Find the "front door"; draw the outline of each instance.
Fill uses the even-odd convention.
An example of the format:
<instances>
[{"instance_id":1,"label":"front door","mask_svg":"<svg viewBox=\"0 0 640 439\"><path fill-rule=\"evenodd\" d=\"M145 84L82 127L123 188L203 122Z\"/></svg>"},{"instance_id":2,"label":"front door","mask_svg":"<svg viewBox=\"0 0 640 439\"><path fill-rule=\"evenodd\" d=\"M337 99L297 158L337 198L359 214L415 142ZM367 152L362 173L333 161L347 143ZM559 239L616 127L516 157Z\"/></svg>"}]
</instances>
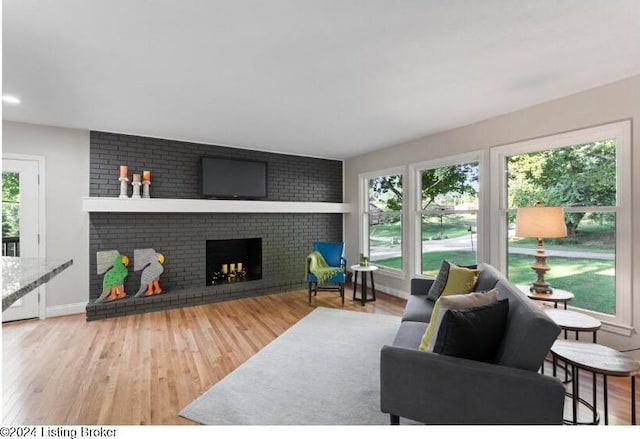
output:
<instances>
[{"instance_id":1,"label":"front door","mask_svg":"<svg viewBox=\"0 0 640 439\"><path fill-rule=\"evenodd\" d=\"M27 258L39 258L39 253L39 164L38 160L22 159L11 159L3 158L2 181L2 255ZM40 288L27 294L2 313L2 322L39 317L39 300Z\"/></svg>"}]
</instances>

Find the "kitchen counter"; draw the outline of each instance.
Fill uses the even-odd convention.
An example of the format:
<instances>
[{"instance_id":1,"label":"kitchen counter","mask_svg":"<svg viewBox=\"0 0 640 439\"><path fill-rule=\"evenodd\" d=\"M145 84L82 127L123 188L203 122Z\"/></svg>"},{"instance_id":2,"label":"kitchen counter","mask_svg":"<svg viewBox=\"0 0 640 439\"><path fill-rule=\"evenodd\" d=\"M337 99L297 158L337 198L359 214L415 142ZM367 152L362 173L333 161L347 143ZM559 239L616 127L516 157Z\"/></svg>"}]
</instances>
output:
<instances>
[{"instance_id":1,"label":"kitchen counter","mask_svg":"<svg viewBox=\"0 0 640 439\"><path fill-rule=\"evenodd\" d=\"M41 258L15 257L10 257L2 256L2 311L4 311L21 298L41 285L44 284L73 264L73 259L65 260L52 260Z\"/></svg>"}]
</instances>

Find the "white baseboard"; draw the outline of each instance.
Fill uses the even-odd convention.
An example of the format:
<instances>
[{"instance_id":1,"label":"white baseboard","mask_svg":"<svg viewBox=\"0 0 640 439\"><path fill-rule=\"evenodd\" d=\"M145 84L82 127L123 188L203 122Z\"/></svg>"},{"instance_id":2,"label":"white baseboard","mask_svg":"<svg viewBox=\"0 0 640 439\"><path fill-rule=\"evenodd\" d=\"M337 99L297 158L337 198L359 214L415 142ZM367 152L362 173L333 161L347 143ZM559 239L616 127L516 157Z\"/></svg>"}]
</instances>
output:
<instances>
[{"instance_id":1,"label":"white baseboard","mask_svg":"<svg viewBox=\"0 0 640 439\"><path fill-rule=\"evenodd\" d=\"M56 317L75 314L86 313L86 308L87 302L81 302L83 303L78 303L47 307L46 310L46 317Z\"/></svg>"},{"instance_id":2,"label":"white baseboard","mask_svg":"<svg viewBox=\"0 0 640 439\"><path fill-rule=\"evenodd\" d=\"M399 290L383 285L376 284L376 291L380 291L393 296L399 297L403 299L408 299L410 295L410 294L404 291Z\"/></svg>"}]
</instances>

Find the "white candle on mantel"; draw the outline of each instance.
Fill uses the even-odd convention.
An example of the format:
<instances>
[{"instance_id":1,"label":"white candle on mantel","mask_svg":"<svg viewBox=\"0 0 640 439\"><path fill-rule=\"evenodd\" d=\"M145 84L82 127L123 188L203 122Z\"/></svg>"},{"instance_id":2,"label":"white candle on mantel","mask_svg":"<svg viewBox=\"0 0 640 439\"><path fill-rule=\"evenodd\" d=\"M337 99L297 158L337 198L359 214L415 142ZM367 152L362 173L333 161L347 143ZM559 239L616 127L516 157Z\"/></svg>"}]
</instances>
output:
<instances>
[{"instance_id":1,"label":"white candle on mantel","mask_svg":"<svg viewBox=\"0 0 640 439\"><path fill-rule=\"evenodd\" d=\"M141 180L141 175L139 174L133 174L133 181L136 182L140 182Z\"/></svg>"}]
</instances>

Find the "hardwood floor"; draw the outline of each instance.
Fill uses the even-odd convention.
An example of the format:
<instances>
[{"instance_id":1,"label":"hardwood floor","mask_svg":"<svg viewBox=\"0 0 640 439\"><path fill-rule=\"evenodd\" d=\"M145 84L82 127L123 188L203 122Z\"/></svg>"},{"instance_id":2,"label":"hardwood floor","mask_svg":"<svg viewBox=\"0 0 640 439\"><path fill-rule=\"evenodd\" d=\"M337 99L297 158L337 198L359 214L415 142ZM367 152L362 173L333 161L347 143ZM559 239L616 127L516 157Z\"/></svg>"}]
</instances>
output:
<instances>
[{"instance_id":1,"label":"hardwood floor","mask_svg":"<svg viewBox=\"0 0 640 439\"><path fill-rule=\"evenodd\" d=\"M3 324L3 396L2 425L50 424L55 425L83 424L94 425L179 425L192 423L176 415L182 408L261 349L280 334L314 309L308 305L307 291L300 291L105 320L86 322L83 314L55 318L8 323ZM363 307L346 298L344 309L399 315L404 307L403 299L381 294L378 300ZM320 292L315 299L315 306L341 308L338 294Z\"/></svg>"},{"instance_id":2,"label":"hardwood floor","mask_svg":"<svg viewBox=\"0 0 640 439\"><path fill-rule=\"evenodd\" d=\"M48 319L3 323L2 425L187 425L193 423L176 415L182 408L257 352L284 331L314 309L308 305L306 290L132 316L88 322L83 314ZM630 424L629 380L610 379L610 424ZM356 311L400 315L405 305L404 300L381 293L377 293L377 301L361 306L359 302L351 302L348 289L344 309ZM337 294L323 292L315 298L315 306L341 308ZM587 377L581 383L590 382Z\"/></svg>"}]
</instances>

